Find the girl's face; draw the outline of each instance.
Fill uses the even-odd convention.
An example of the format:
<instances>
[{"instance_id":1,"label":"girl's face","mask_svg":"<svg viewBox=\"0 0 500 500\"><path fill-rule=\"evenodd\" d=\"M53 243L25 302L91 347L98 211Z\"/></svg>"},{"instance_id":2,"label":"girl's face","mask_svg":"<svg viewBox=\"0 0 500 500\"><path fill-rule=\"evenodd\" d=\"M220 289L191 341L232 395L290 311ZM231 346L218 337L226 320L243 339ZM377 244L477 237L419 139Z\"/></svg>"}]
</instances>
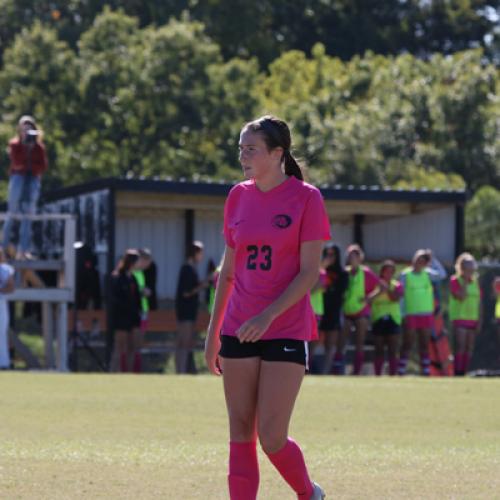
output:
<instances>
[{"instance_id":1,"label":"girl's face","mask_svg":"<svg viewBox=\"0 0 500 500\"><path fill-rule=\"evenodd\" d=\"M463 276L467 279L470 280L473 276L475 271L475 267L474 262L466 261L464 261L461 267Z\"/></svg>"},{"instance_id":2,"label":"girl's face","mask_svg":"<svg viewBox=\"0 0 500 500\"><path fill-rule=\"evenodd\" d=\"M354 268L358 268L360 266L361 262L361 258L358 252L357 251L354 251L350 252L347 258L348 262L349 265Z\"/></svg>"},{"instance_id":3,"label":"girl's face","mask_svg":"<svg viewBox=\"0 0 500 500\"><path fill-rule=\"evenodd\" d=\"M383 270L381 274L382 279L388 283L392 280L393 276L394 276L395 270L394 268L390 266L386 266Z\"/></svg>"},{"instance_id":4,"label":"girl's face","mask_svg":"<svg viewBox=\"0 0 500 500\"><path fill-rule=\"evenodd\" d=\"M261 179L271 173L273 168L280 167L282 152L281 147L268 151L267 146L261 134L244 129L240 134L239 149L239 160L244 174L247 179Z\"/></svg>"},{"instance_id":5,"label":"girl's face","mask_svg":"<svg viewBox=\"0 0 500 500\"><path fill-rule=\"evenodd\" d=\"M421 272L427 266L428 262L426 258L422 256L415 261L414 268L416 272Z\"/></svg>"}]
</instances>

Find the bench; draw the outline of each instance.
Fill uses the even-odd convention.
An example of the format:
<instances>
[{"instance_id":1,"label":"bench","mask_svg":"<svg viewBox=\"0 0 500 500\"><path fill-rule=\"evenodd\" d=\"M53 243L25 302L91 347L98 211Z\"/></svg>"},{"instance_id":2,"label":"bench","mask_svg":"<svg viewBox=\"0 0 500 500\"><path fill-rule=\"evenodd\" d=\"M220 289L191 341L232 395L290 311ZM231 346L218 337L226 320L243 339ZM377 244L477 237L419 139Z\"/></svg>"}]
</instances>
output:
<instances>
[{"instance_id":1,"label":"bench","mask_svg":"<svg viewBox=\"0 0 500 500\"><path fill-rule=\"evenodd\" d=\"M163 352L171 352L175 350L175 334L177 330L177 324L174 310L155 310L149 312L148 321L142 352L146 354L154 352L158 353ZM68 330L71 338L71 334L77 326L78 332L86 335L88 344L93 347L104 347L105 343L104 334L107 330L107 315L106 310L76 310L76 316L77 324L75 324L75 310L68 310ZM196 332L203 332L207 329L210 317L208 311L200 311L197 318L196 327ZM197 350L203 349L203 343L200 339L195 346Z\"/></svg>"}]
</instances>

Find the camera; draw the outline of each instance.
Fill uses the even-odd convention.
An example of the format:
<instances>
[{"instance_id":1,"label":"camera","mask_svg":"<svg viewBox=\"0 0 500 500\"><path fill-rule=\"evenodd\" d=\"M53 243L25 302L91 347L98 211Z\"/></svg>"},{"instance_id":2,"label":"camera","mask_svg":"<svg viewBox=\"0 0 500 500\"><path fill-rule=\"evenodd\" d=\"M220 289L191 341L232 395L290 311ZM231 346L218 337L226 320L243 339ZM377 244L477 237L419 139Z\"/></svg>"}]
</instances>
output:
<instances>
[{"instance_id":1,"label":"camera","mask_svg":"<svg viewBox=\"0 0 500 500\"><path fill-rule=\"evenodd\" d=\"M35 144L36 142L36 140L39 134L39 131L35 129L30 129L26 131L25 139L25 143L28 144Z\"/></svg>"}]
</instances>

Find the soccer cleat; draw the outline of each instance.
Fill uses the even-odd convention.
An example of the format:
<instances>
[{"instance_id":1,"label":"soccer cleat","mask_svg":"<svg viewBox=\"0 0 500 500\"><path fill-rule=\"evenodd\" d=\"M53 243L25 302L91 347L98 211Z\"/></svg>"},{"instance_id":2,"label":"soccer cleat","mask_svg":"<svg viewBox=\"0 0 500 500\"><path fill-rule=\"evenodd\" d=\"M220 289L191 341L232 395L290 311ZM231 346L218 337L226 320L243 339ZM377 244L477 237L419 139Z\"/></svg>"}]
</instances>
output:
<instances>
[{"instance_id":1,"label":"soccer cleat","mask_svg":"<svg viewBox=\"0 0 500 500\"><path fill-rule=\"evenodd\" d=\"M321 500L325 499L326 496L323 490L317 483L314 482L312 483L314 487L313 492L310 498L310 500Z\"/></svg>"}]
</instances>

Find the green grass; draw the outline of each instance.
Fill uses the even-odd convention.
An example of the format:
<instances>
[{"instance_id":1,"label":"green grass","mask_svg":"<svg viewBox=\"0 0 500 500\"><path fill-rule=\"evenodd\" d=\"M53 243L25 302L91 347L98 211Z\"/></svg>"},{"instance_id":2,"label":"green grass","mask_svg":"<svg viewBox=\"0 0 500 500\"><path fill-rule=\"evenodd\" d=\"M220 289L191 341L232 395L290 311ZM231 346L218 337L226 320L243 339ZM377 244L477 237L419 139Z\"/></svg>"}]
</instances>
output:
<instances>
[{"instance_id":1,"label":"green grass","mask_svg":"<svg viewBox=\"0 0 500 500\"><path fill-rule=\"evenodd\" d=\"M0 499L111 499L213 499L226 498L227 429L225 409L220 379L208 376L64 375L60 374L0 372ZM443 499L500 498L500 379L419 379L307 377L296 406L291 433L302 445L313 478L322 484L330 498L355 499ZM260 499L294 499L293 495L264 456L260 453L261 471Z\"/></svg>"}]
</instances>

